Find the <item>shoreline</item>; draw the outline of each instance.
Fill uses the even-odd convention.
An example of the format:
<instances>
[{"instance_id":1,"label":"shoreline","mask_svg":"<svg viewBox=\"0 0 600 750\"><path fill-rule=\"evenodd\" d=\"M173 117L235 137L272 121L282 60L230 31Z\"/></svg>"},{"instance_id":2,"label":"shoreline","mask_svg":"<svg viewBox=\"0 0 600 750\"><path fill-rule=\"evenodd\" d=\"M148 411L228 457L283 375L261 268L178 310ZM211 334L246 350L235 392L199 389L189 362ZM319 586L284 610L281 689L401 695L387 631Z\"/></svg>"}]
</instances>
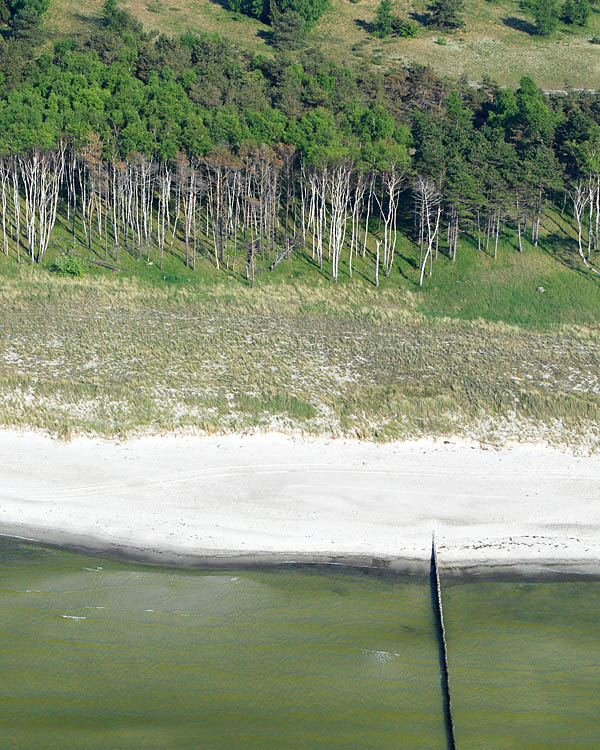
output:
<instances>
[{"instance_id":1,"label":"shoreline","mask_svg":"<svg viewBox=\"0 0 600 750\"><path fill-rule=\"evenodd\" d=\"M39 433L0 431L0 535L95 554L169 566L198 567L336 566L421 575L428 571L432 531L437 535L439 561L445 577L470 578L600 576L600 457L577 457L558 450L537 446L523 446L491 451L457 440L382 444L343 440L292 437L275 433L202 437L167 435L141 438L123 443L84 437L63 444Z\"/></svg>"},{"instance_id":2,"label":"shoreline","mask_svg":"<svg viewBox=\"0 0 600 750\"><path fill-rule=\"evenodd\" d=\"M206 550L191 554L179 553L173 550L158 550L101 543L90 539L69 538L56 532L32 529L30 533L38 535L26 537L6 531L0 532L0 541L22 542L41 547L62 550L73 553L94 556L99 558L174 569L219 571L262 570L279 570L287 568L361 572L367 575L402 576L424 579L430 577L430 561L408 557L373 558L349 554L336 556L317 553L272 553L259 551L248 553L240 551L218 552ZM600 562L584 560L516 560L491 559L474 564L471 560L456 561L451 565L437 563L444 581L522 581L526 582L553 581L600 580Z\"/></svg>"}]
</instances>

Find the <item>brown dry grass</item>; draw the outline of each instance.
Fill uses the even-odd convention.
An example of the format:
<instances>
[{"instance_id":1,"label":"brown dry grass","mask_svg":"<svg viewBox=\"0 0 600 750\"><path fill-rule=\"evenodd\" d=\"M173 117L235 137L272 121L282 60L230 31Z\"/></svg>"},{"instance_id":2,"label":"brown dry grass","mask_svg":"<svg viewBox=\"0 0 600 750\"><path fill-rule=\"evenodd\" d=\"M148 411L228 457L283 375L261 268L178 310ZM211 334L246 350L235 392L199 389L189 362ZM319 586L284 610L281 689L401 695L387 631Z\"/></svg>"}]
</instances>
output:
<instances>
[{"instance_id":1,"label":"brown dry grass","mask_svg":"<svg viewBox=\"0 0 600 750\"><path fill-rule=\"evenodd\" d=\"M528 19L515 0L501 0L495 3L484 0L466 0L466 30L451 34L422 28L418 38L380 40L366 29L373 18L379 0L362 0L355 4L348 0L331 0L331 7L313 30L312 40L340 61L358 65L366 61L383 67L397 61L430 65L437 73L455 78L464 76L471 81L481 81L486 74L502 84L515 85L525 73L533 76L545 89L563 89L566 82L575 87L600 89L600 48L589 44L589 39L600 34L600 13L593 13L588 29L575 29L564 26L549 40L528 33ZM176 35L187 30L217 32L256 52L271 53L263 35L269 28L254 19L239 19L222 4L212 0L171 0L167 3L157 3L150 0L124 0L123 5L142 21L145 27ZM57 36L73 31L80 31L98 18L102 5L102 0L92 0L83 7L74 0L55 0L48 13L47 27ZM426 0L400 0L398 6L405 15L423 13L427 4ZM447 45L439 45L436 40L442 36L447 39Z\"/></svg>"},{"instance_id":2,"label":"brown dry grass","mask_svg":"<svg viewBox=\"0 0 600 750\"><path fill-rule=\"evenodd\" d=\"M546 89L563 89L566 83L585 88L600 88L600 52L588 42L591 37L600 34L600 14L593 15L588 29L574 31L566 27L549 39L540 38L514 26L521 24L527 29L532 23L514 0L504 0L494 3L483 0L465 0L465 30L449 34L423 27L416 39L379 40L362 28L360 24L371 21L379 0L362 0L357 6L344 0L333 0L331 10L318 27L319 36L327 47L385 65L390 61L428 65L438 73L455 79L463 75L468 81L479 82L487 75L503 84L515 85L525 73L531 75ZM427 0L403 1L398 4L405 16L426 12ZM446 46L436 43L441 36L447 40Z\"/></svg>"}]
</instances>

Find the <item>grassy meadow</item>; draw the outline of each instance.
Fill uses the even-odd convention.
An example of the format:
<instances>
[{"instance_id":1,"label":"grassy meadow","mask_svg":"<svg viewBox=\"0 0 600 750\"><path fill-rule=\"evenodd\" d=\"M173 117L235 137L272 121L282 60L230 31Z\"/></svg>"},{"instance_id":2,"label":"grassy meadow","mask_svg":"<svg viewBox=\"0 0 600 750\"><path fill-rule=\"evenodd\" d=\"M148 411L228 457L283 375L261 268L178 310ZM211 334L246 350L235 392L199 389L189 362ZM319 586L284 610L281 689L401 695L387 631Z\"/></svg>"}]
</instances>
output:
<instances>
[{"instance_id":1,"label":"grassy meadow","mask_svg":"<svg viewBox=\"0 0 600 750\"><path fill-rule=\"evenodd\" d=\"M559 30L547 39L534 35L531 17L521 9L518 0L465 0L465 30L447 33L421 26L416 39L378 39L370 30L379 0L332 0L329 9L316 25L310 37L311 44L322 48L333 58L356 67L366 62L384 67L397 63L428 65L439 75L479 82L487 75L503 85L515 85L525 73L530 75L545 89L560 90L569 85L577 88L600 89L600 46L590 44L590 39L600 36L600 11L594 7L588 27L582 28L561 24ZM190 30L222 34L255 53L270 54L272 49L268 44L269 27L256 20L237 15L228 9L226 0L170 0L167 4L153 0L123 0L122 5L135 15L147 29L174 35ZM85 31L97 23L103 4L103 0L91 0L84 6L74 0L52 0L46 19L46 26L54 40L68 33ZM418 20L424 17L428 0L398 0L396 6L399 13Z\"/></svg>"},{"instance_id":2,"label":"grassy meadow","mask_svg":"<svg viewBox=\"0 0 600 750\"><path fill-rule=\"evenodd\" d=\"M526 244L521 255L510 232L503 237L497 261L464 238L454 264L442 252L423 288L418 287L417 248L402 236L396 269L375 288L372 250L357 262L352 280L341 263L339 284L332 283L326 263L322 273L304 251L271 272L259 265L255 289L245 280L243 257L218 272L206 251L193 271L185 267L177 247L167 254L161 271L155 250L138 261L123 251L116 273L87 261L82 279L60 278L51 272L53 257L68 240L59 238L41 265L17 264L13 256L0 258L0 421L1 425L42 429L67 437L77 432L109 436L178 430L210 432L278 430L382 440L457 434L497 444L515 440L567 443L586 451L597 449L600 433L599 319L600 281L580 267L567 220L549 214L538 249ZM101 261L104 248L76 249L80 257Z\"/></svg>"}]
</instances>

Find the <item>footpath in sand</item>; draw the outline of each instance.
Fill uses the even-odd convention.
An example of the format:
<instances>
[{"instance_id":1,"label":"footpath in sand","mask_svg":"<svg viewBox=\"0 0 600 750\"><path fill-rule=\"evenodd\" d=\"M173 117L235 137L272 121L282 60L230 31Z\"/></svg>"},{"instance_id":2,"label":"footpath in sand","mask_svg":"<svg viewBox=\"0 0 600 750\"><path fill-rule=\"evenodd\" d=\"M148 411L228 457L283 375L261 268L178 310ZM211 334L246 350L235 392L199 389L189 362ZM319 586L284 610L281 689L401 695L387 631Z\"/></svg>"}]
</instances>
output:
<instances>
[{"instance_id":1,"label":"footpath in sand","mask_svg":"<svg viewBox=\"0 0 600 750\"><path fill-rule=\"evenodd\" d=\"M461 442L420 442L387 444L289 437L277 434L209 437L156 436L120 443L82 437L66 444L37 433L0 432L0 533L52 543L62 543L164 563L241 565L258 562L334 562L422 571L428 565L432 531L436 533L439 558L445 569L480 572L483 566L500 571L600 573L600 457L580 457L541 447L519 447L500 451L483 449Z\"/></svg>"}]
</instances>

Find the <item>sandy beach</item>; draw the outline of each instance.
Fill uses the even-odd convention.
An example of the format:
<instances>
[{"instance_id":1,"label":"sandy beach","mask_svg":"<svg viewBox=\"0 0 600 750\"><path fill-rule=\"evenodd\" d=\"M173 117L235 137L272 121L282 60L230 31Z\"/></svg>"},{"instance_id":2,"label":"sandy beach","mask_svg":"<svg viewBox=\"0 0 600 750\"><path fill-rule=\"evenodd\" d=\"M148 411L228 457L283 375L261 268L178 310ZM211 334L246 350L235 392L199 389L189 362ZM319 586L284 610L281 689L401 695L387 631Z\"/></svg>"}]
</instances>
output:
<instances>
[{"instance_id":1,"label":"sandy beach","mask_svg":"<svg viewBox=\"0 0 600 750\"><path fill-rule=\"evenodd\" d=\"M533 446L490 451L461 441L383 444L293 437L278 434L213 436L154 436L121 443L84 438L62 443L41 434L5 431L0 432L0 533L169 564L241 565L257 563L322 562L425 571L429 562L431 535L435 532L441 565L449 572L502 572L600 574L600 457L577 457L565 452Z\"/></svg>"}]
</instances>

